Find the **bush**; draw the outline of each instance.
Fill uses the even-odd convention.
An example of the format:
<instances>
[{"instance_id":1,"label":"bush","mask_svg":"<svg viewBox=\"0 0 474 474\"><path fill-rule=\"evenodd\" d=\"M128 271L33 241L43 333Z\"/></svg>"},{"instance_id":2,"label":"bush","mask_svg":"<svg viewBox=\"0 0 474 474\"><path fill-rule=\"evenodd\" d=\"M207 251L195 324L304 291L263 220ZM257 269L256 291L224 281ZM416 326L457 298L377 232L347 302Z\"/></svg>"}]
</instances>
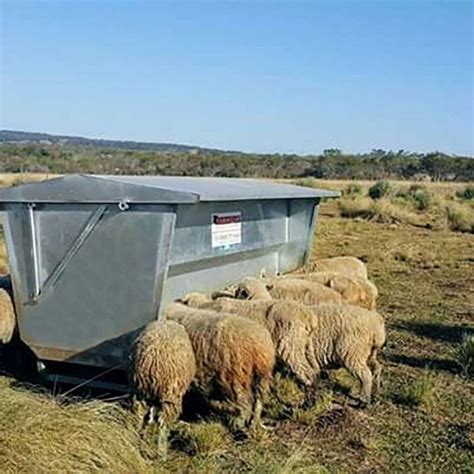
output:
<instances>
[{"instance_id":1,"label":"bush","mask_svg":"<svg viewBox=\"0 0 474 474\"><path fill-rule=\"evenodd\" d=\"M344 199L339 202L340 213L342 217L351 218L360 218L388 224L399 223L405 223L415 225L419 225L419 217L402 206L394 204L387 199L382 199L375 201L368 198L356 198L354 199Z\"/></svg>"},{"instance_id":2,"label":"bush","mask_svg":"<svg viewBox=\"0 0 474 474\"><path fill-rule=\"evenodd\" d=\"M455 357L456 361L461 368L463 373L467 377L474 377L474 334L470 333L464 333L461 341L455 352Z\"/></svg>"},{"instance_id":3,"label":"bush","mask_svg":"<svg viewBox=\"0 0 474 474\"><path fill-rule=\"evenodd\" d=\"M373 201L368 198L358 198L354 199L343 199L339 201L340 212L342 217L351 218L357 218L370 219L373 215L372 209Z\"/></svg>"},{"instance_id":4,"label":"bush","mask_svg":"<svg viewBox=\"0 0 474 474\"><path fill-rule=\"evenodd\" d=\"M425 210L429 209L432 203L432 197L431 193L427 190L425 186L417 184L413 184L406 189L398 189L393 199L394 203L402 205L407 202L412 203L416 209L421 210Z\"/></svg>"},{"instance_id":5,"label":"bush","mask_svg":"<svg viewBox=\"0 0 474 474\"><path fill-rule=\"evenodd\" d=\"M384 181L379 181L369 188L368 194L373 200L379 199L389 194L391 190L391 185L388 181L382 180Z\"/></svg>"},{"instance_id":6,"label":"bush","mask_svg":"<svg viewBox=\"0 0 474 474\"><path fill-rule=\"evenodd\" d=\"M456 192L456 196L461 199L468 200L473 200L474 198L474 186L470 185L465 188Z\"/></svg>"},{"instance_id":7,"label":"bush","mask_svg":"<svg viewBox=\"0 0 474 474\"><path fill-rule=\"evenodd\" d=\"M351 184L347 185L343 193L344 195L353 196L360 196L362 195L364 191L362 185L358 183L349 183Z\"/></svg>"},{"instance_id":8,"label":"bush","mask_svg":"<svg viewBox=\"0 0 474 474\"><path fill-rule=\"evenodd\" d=\"M470 209L467 205L452 202L446 208L446 215L448 227L452 230L457 231L474 233L474 211Z\"/></svg>"},{"instance_id":9,"label":"bush","mask_svg":"<svg viewBox=\"0 0 474 474\"><path fill-rule=\"evenodd\" d=\"M411 196L416 208L419 210L425 210L429 209L432 203L432 197L430 193L425 189L417 189L411 192Z\"/></svg>"}]
</instances>

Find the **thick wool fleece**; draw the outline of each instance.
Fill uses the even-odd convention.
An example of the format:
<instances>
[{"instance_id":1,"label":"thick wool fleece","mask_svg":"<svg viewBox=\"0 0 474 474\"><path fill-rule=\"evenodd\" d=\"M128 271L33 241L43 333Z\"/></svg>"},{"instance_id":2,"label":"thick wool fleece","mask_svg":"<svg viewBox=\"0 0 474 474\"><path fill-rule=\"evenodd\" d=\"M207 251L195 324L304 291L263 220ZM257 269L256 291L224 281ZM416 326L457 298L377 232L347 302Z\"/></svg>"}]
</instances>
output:
<instances>
[{"instance_id":1,"label":"thick wool fleece","mask_svg":"<svg viewBox=\"0 0 474 474\"><path fill-rule=\"evenodd\" d=\"M258 423L261 414L262 404L270 386L275 362L275 350L268 330L260 324L241 317L230 314L192 308L179 303L174 303L165 308L165 316L183 325L189 335L194 351L197 365L196 378L196 386L209 400L212 407L234 415L233 426L239 429L249 425L250 420Z\"/></svg>"},{"instance_id":2,"label":"thick wool fleece","mask_svg":"<svg viewBox=\"0 0 474 474\"><path fill-rule=\"evenodd\" d=\"M184 327L173 321L155 321L146 326L137 338L131 348L129 362L129 380L131 384L132 393L139 399L159 408L165 409L168 421L174 421L179 415L181 411L182 399L194 378L196 370L196 362L191 342Z\"/></svg>"},{"instance_id":3,"label":"thick wool fleece","mask_svg":"<svg viewBox=\"0 0 474 474\"><path fill-rule=\"evenodd\" d=\"M368 278L367 266L360 260L352 256L341 256L339 257L334 257L315 260L311 262L303 268L303 272L309 272L332 271L354 277Z\"/></svg>"},{"instance_id":4,"label":"thick wool fleece","mask_svg":"<svg viewBox=\"0 0 474 474\"><path fill-rule=\"evenodd\" d=\"M230 313L245 317L264 325L270 332L276 351L277 368L294 376L296 380L306 386L312 385L314 378L314 364L310 347L312 342L311 335L311 314L307 307L297 302L267 299L263 300L242 300L224 297L211 301L203 295L193 293L186 296L182 301L190 306L209 309L219 312Z\"/></svg>"},{"instance_id":5,"label":"thick wool fleece","mask_svg":"<svg viewBox=\"0 0 474 474\"><path fill-rule=\"evenodd\" d=\"M376 300L378 292L374 284L365 278L357 277L352 277L331 271L298 274L290 274L282 276L285 279L297 278L322 284L338 292L341 296L345 303L356 305L368 309L375 309Z\"/></svg>"},{"instance_id":6,"label":"thick wool fleece","mask_svg":"<svg viewBox=\"0 0 474 474\"><path fill-rule=\"evenodd\" d=\"M15 332L16 326L16 321L14 309L12 301L10 295L4 289L0 289L0 343L6 344L10 342Z\"/></svg>"},{"instance_id":7,"label":"thick wool fleece","mask_svg":"<svg viewBox=\"0 0 474 474\"><path fill-rule=\"evenodd\" d=\"M298 301L305 304L312 305L327 303L338 304L342 303L342 298L340 294L333 290L319 283L307 281L298 278L290 279L275 278L268 280L259 280L255 278L248 277L241 282L237 287L236 296L240 299L267 299L271 298L276 299Z\"/></svg>"}]
</instances>

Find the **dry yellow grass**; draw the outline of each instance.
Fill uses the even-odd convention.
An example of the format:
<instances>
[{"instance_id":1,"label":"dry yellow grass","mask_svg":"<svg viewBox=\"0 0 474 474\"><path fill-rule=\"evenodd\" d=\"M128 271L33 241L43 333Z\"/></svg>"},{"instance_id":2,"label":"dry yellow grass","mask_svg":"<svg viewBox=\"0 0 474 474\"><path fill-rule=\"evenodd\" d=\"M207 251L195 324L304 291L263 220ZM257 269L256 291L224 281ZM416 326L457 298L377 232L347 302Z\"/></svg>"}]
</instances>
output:
<instances>
[{"instance_id":1,"label":"dry yellow grass","mask_svg":"<svg viewBox=\"0 0 474 474\"><path fill-rule=\"evenodd\" d=\"M97 402L74 401L52 397L46 393L35 393L28 389L14 388L15 383L5 378L0 378L0 464L2 472L10 473L25 472L45 473L76 472L132 472L136 473L149 472L149 465L145 458L147 447L140 438L136 430L136 420L128 413L116 405Z\"/></svg>"},{"instance_id":2,"label":"dry yellow grass","mask_svg":"<svg viewBox=\"0 0 474 474\"><path fill-rule=\"evenodd\" d=\"M22 183L42 181L46 179L50 179L59 176L54 174L36 173L0 173L0 187L4 187L14 185L22 184Z\"/></svg>"}]
</instances>

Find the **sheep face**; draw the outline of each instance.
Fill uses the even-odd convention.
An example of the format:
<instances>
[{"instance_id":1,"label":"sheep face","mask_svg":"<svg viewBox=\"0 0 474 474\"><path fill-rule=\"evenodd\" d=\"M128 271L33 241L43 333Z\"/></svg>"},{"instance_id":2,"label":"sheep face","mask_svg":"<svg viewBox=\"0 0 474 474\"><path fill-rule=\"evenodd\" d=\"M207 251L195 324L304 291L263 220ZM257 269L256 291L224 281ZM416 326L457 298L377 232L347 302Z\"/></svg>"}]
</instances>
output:
<instances>
[{"instance_id":1,"label":"sheep face","mask_svg":"<svg viewBox=\"0 0 474 474\"><path fill-rule=\"evenodd\" d=\"M246 278L238 285L234 296L238 299L271 299L269 292L274 286L270 283L265 283L261 280L254 278Z\"/></svg>"},{"instance_id":2,"label":"sheep face","mask_svg":"<svg viewBox=\"0 0 474 474\"><path fill-rule=\"evenodd\" d=\"M206 303L209 302L209 298L205 295L201 293L195 292L186 295L182 298L177 300L179 302L187 306L193 307L197 308Z\"/></svg>"}]
</instances>

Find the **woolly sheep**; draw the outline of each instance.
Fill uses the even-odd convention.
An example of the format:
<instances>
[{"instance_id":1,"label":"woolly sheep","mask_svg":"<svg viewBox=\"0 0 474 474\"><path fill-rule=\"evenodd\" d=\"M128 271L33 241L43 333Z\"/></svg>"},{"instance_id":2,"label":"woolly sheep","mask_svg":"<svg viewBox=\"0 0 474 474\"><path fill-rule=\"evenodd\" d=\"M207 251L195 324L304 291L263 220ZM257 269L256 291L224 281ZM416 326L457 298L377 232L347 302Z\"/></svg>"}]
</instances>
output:
<instances>
[{"instance_id":1,"label":"woolly sheep","mask_svg":"<svg viewBox=\"0 0 474 474\"><path fill-rule=\"evenodd\" d=\"M266 326L270 333L275 347L277 364L277 370L292 375L298 383L305 388L305 406L314 403L314 394L312 389L315 379L314 363L312 359L311 340L311 315L305 306L297 302L268 299L264 300L243 300L225 297L220 297L212 301L200 293L190 293L181 300L184 304L194 307L208 309L220 312L230 313L243 316Z\"/></svg>"},{"instance_id":2,"label":"woolly sheep","mask_svg":"<svg viewBox=\"0 0 474 474\"><path fill-rule=\"evenodd\" d=\"M324 303L341 304L342 300L341 295L335 291L319 283L306 281L302 279L285 279L277 278L261 280L251 277L247 277L238 286L235 294L238 299L278 299L298 301L310 305L315 305Z\"/></svg>"},{"instance_id":3,"label":"woolly sheep","mask_svg":"<svg viewBox=\"0 0 474 474\"><path fill-rule=\"evenodd\" d=\"M381 368L376 359L377 352L385 342L385 326L383 318L379 313L347 304L336 305L332 304L307 306L311 313L312 327L312 345L315 364L316 381L321 370L335 364L348 369L361 382L361 393L360 398L361 404L368 404L371 399L373 382L375 382L375 391L379 389ZM269 294L262 282L254 278L248 278L238 285L236 293L236 298L259 298L268 300Z\"/></svg>"},{"instance_id":4,"label":"woolly sheep","mask_svg":"<svg viewBox=\"0 0 474 474\"><path fill-rule=\"evenodd\" d=\"M355 257L349 256L342 256L338 257L326 258L316 260L311 262L302 269L306 273L326 271L332 271L352 277L360 277L366 279L368 278L367 266L360 260Z\"/></svg>"},{"instance_id":5,"label":"woolly sheep","mask_svg":"<svg viewBox=\"0 0 474 474\"><path fill-rule=\"evenodd\" d=\"M363 406L370 403L372 394L376 394L380 388L381 367L376 358L378 350L382 349L386 339L385 324L381 315L376 312L350 305L319 305L310 307L313 315L313 348L318 372L327 367L344 367L359 380L361 386L360 401Z\"/></svg>"},{"instance_id":6,"label":"woolly sheep","mask_svg":"<svg viewBox=\"0 0 474 474\"><path fill-rule=\"evenodd\" d=\"M143 426L153 421L155 409L159 410L157 422L159 427L158 438L158 448L163 455L166 451L169 424L177 420L182 410L182 403L183 397L191 385L196 372L196 363L192 345L184 327L173 321L154 321L146 326L133 343L130 351L128 372L132 401L135 409L142 404L148 408L143 420Z\"/></svg>"},{"instance_id":7,"label":"woolly sheep","mask_svg":"<svg viewBox=\"0 0 474 474\"><path fill-rule=\"evenodd\" d=\"M291 274L283 276L283 278L297 278L322 284L338 292L346 303L356 305L368 309L375 309L376 300L378 293L374 284L365 278L357 277L350 277L336 272L325 271L305 274Z\"/></svg>"},{"instance_id":8,"label":"woolly sheep","mask_svg":"<svg viewBox=\"0 0 474 474\"><path fill-rule=\"evenodd\" d=\"M385 328L383 318L376 312L346 304L309 306L297 302L283 301L272 301L266 293L265 298L248 301L222 297L211 303L201 295L192 295L187 299L193 304L199 304L215 310L222 310L243 315L265 324L268 328L275 344L278 361L286 366L299 382L306 386L306 404L312 401L318 377L321 370L337 363L341 364L362 381L361 404L369 403L372 390L372 376L375 383L375 393L380 384L380 366L376 359L377 350L385 343ZM251 285L256 279L246 279L250 285L245 286L245 280L237 289L238 297L242 289L252 293ZM373 371L367 376L365 367L369 367Z\"/></svg>"},{"instance_id":9,"label":"woolly sheep","mask_svg":"<svg viewBox=\"0 0 474 474\"><path fill-rule=\"evenodd\" d=\"M219 314L214 311L191 308L179 303L174 303L165 308L165 317L178 322L184 326L190 338L195 354L197 367L195 387L206 396L211 407L219 411L227 412L231 417L231 429L238 431L259 425L264 401L270 387L275 363L275 350L268 330L258 323L236 316L225 313Z\"/></svg>"},{"instance_id":10,"label":"woolly sheep","mask_svg":"<svg viewBox=\"0 0 474 474\"><path fill-rule=\"evenodd\" d=\"M10 342L15 332L16 326L16 321L14 309L12 301L10 296L6 290L0 288L0 344L6 344Z\"/></svg>"}]
</instances>

